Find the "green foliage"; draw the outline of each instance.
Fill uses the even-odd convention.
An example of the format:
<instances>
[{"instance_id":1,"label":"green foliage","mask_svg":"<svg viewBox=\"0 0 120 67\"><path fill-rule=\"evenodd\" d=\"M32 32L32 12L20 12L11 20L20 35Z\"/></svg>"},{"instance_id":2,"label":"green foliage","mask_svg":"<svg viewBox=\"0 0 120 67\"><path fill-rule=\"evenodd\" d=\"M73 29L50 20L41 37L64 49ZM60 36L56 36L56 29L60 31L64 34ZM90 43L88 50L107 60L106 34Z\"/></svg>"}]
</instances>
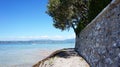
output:
<instances>
[{"instance_id":1,"label":"green foliage","mask_svg":"<svg viewBox=\"0 0 120 67\"><path fill-rule=\"evenodd\" d=\"M89 5L88 18L89 22L91 22L103 9L112 1L110 0L89 0Z\"/></svg>"},{"instance_id":2,"label":"green foliage","mask_svg":"<svg viewBox=\"0 0 120 67\"><path fill-rule=\"evenodd\" d=\"M48 8L47 13L47 14L53 18L53 20L54 24L53 22L54 27L58 28L59 29L64 30L68 29L73 28L75 33L76 33L77 36L85 26L99 14L97 13L100 13L103 8L109 3L110 3L111 0L49 0L47 7Z\"/></svg>"},{"instance_id":3,"label":"green foliage","mask_svg":"<svg viewBox=\"0 0 120 67\"><path fill-rule=\"evenodd\" d=\"M84 20L87 16L86 13L87 15L87 7L86 3L85 5L86 1L80 0L49 0L48 7L47 5L48 9L48 12L47 10L48 15L50 15L53 19L54 23L53 24L55 27L60 29L63 30L69 29L71 26L74 30L76 34L76 29L80 22Z\"/></svg>"}]
</instances>

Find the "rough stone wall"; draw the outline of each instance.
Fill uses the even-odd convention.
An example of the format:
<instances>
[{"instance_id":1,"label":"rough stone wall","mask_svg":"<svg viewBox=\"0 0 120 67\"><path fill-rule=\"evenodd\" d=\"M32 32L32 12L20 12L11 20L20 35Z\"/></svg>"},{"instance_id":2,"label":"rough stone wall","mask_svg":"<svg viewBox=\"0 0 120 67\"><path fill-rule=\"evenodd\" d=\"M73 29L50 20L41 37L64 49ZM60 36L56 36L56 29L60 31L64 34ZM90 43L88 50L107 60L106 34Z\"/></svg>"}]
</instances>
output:
<instances>
[{"instance_id":1,"label":"rough stone wall","mask_svg":"<svg viewBox=\"0 0 120 67\"><path fill-rule=\"evenodd\" d=\"M97 16L80 34L79 35L79 39L78 37L76 41L77 43L76 45L75 48L84 59L89 63L91 67L120 67L120 0L114 0Z\"/></svg>"}]
</instances>

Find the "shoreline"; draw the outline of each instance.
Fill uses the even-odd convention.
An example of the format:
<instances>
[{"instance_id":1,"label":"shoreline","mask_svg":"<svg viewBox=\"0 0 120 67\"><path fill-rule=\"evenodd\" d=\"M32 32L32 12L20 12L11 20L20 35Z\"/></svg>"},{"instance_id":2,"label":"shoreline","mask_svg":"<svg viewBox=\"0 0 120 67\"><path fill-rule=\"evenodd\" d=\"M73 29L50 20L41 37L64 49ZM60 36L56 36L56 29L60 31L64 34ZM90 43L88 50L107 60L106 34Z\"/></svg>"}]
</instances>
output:
<instances>
[{"instance_id":1,"label":"shoreline","mask_svg":"<svg viewBox=\"0 0 120 67\"><path fill-rule=\"evenodd\" d=\"M16 64L7 64L7 63L6 64L2 64L0 63L0 67L32 67L34 64L38 63L40 60L42 60L47 57L55 51L59 49L38 49L32 52L29 52L29 51L25 53L26 58L24 56L21 56L21 58L23 57L24 62L21 63L16 63ZM26 60L26 59L28 59ZM17 61L17 60L16 61ZM25 61L26 61L26 62ZM24 62L25 62L25 63Z\"/></svg>"},{"instance_id":2,"label":"shoreline","mask_svg":"<svg viewBox=\"0 0 120 67\"><path fill-rule=\"evenodd\" d=\"M75 48L66 48L58 50L57 50L54 52L49 56L35 64L33 67L90 67L88 63L79 55L77 51L75 51Z\"/></svg>"}]
</instances>

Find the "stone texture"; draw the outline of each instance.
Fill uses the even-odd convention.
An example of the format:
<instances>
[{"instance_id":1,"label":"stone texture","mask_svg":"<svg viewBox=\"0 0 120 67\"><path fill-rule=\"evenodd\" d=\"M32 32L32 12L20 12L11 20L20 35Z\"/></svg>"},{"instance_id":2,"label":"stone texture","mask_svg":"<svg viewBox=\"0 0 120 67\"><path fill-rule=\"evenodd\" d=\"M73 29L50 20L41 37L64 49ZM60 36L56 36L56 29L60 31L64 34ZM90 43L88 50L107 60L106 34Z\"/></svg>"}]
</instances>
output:
<instances>
[{"instance_id":1,"label":"stone texture","mask_svg":"<svg viewBox=\"0 0 120 67\"><path fill-rule=\"evenodd\" d=\"M120 67L120 0L114 0L97 16L80 34L79 33L79 37L75 38L78 40L76 40L76 44L75 48L82 57L89 63L91 67Z\"/></svg>"}]
</instances>

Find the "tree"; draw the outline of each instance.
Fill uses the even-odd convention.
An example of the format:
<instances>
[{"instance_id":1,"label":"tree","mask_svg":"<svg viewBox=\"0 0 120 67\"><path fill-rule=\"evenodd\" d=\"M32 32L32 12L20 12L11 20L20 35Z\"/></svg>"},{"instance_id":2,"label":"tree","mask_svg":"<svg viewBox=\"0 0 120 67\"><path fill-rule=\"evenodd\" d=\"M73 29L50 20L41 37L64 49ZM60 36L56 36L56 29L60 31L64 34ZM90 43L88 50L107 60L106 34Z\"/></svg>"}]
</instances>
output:
<instances>
[{"instance_id":1,"label":"tree","mask_svg":"<svg viewBox=\"0 0 120 67\"><path fill-rule=\"evenodd\" d=\"M49 2L47 6L48 8L48 12L47 10L48 15L50 15L53 19L54 23L53 24L56 28L60 28L58 29L64 30L68 29L73 28L74 31L76 35L80 32L78 31L80 31L87 25L86 21L87 23L86 18L87 20L87 14L88 8L87 1L85 0L49 0Z\"/></svg>"},{"instance_id":2,"label":"tree","mask_svg":"<svg viewBox=\"0 0 120 67\"><path fill-rule=\"evenodd\" d=\"M63 30L64 30L68 29L73 28L74 31L76 35L77 36L83 28L97 16L106 5L110 3L111 0L49 0L47 7L48 8L47 13L49 15L53 18L54 23L52 24L57 28Z\"/></svg>"},{"instance_id":3,"label":"tree","mask_svg":"<svg viewBox=\"0 0 120 67\"><path fill-rule=\"evenodd\" d=\"M88 18L89 22L91 22L102 10L103 9L112 1L110 0L89 0L89 5Z\"/></svg>"}]
</instances>

